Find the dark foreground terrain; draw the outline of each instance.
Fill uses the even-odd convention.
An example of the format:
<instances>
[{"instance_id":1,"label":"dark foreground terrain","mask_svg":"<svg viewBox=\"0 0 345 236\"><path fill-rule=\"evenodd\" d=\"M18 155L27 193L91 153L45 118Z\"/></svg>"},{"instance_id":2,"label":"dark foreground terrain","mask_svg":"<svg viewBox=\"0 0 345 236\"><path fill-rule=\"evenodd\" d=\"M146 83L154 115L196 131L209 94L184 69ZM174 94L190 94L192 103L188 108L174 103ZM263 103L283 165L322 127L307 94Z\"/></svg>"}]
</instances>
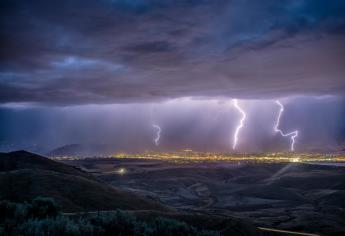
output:
<instances>
[{"instance_id":1,"label":"dark foreground terrain","mask_svg":"<svg viewBox=\"0 0 345 236\"><path fill-rule=\"evenodd\" d=\"M134 159L88 159L84 160L68 161L66 163L78 166L102 180L119 188L128 190L146 198L156 200L169 207L177 209L181 212L196 212L216 216L228 216L244 218L249 220L259 227L265 227L326 235L345 235L345 168L340 166L313 165L300 163L270 164L247 164L224 162L213 162L176 164L165 161Z\"/></svg>"},{"instance_id":2,"label":"dark foreground terrain","mask_svg":"<svg viewBox=\"0 0 345 236\"><path fill-rule=\"evenodd\" d=\"M0 200L2 199L20 202L26 201L30 201L38 196L47 196L55 199L65 212L90 211L105 210L121 208L132 210L166 210L166 207L154 201L143 198L133 193L119 189L113 186L108 185L90 174L72 166L57 162L44 157L23 151L1 154L0 155Z\"/></svg>"},{"instance_id":3,"label":"dark foreground terrain","mask_svg":"<svg viewBox=\"0 0 345 236\"><path fill-rule=\"evenodd\" d=\"M63 235L74 236L90 235L105 236L111 235L138 236L144 235L149 236L158 236L163 235L167 236L182 235L217 236L221 234L214 230L209 230L201 229L181 221L159 215L147 217L137 217L134 213L118 210L107 212L100 212L96 214L66 214L60 211L59 207L53 199L49 198L37 197L32 202L18 203L4 200L0 202L0 235L7 235L11 236L18 235L40 235L59 236Z\"/></svg>"},{"instance_id":4,"label":"dark foreground terrain","mask_svg":"<svg viewBox=\"0 0 345 236\"><path fill-rule=\"evenodd\" d=\"M298 163L271 164L267 163L256 164L227 162L172 162L160 160L130 159L84 159L59 162L23 151L8 153L0 153L0 205L10 213L0 220L0 231L5 232L16 232L20 235L54 235L58 229L74 229L70 235L80 235L88 232L94 235L110 235L103 232L114 232L113 236L121 230L115 222L124 219L117 209L125 210L129 220L129 227L125 229L147 227L146 235L161 235L161 230L171 224L176 228L170 228L174 235L203 235L208 233L218 235L292 235L268 231L262 228L303 232L315 235L345 235L345 167L333 165L317 165ZM39 196L52 198L60 210L54 218L32 218L30 205ZM176 234L180 226L185 233ZM142 235L139 230L131 235ZM85 228L84 224L90 224L91 228ZM28 223L32 230L26 231ZM44 229L45 234L38 234ZM3 202L7 200L13 203Z\"/></svg>"},{"instance_id":5,"label":"dark foreground terrain","mask_svg":"<svg viewBox=\"0 0 345 236\"><path fill-rule=\"evenodd\" d=\"M149 236L172 235L271 235L260 230L248 221L234 217L213 215L190 212L178 211L173 207L161 203L159 199L155 199L146 195L110 184L100 178L99 174L94 174L68 164L78 164L73 162L66 164L54 161L44 157L23 151L8 153L0 153L0 235L68 235L72 236L87 235L145 235ZM50 200L55 204L49 204ZM125 211L119 213L119 209Z\"/></svg>"}]
</instances>

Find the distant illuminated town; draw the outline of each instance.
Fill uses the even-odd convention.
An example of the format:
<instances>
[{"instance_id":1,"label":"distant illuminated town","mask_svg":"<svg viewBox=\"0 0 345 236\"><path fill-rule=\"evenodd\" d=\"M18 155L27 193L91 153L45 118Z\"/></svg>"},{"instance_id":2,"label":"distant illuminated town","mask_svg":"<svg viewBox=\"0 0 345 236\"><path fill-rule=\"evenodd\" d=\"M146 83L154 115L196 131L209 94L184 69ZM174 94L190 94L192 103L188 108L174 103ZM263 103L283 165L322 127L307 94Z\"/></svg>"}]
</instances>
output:
<instances>
[{"instance_id":1,"label":"distant illuminated town","mask_svg":"<svg viewBox=\"0 0 345 236\"><path fill-rule=\"evenodd\" d=\"M305 163L322 162L330 163L345 162L345 153L333 154L307 153L281 152L269 153L240 153L234 154L207 152L199 152L188 149L174 152L146 152L139 154L117 153L112 155L106 156L88 157L66 156L54 157L54 159L63 160L78 160L88 158L103 158L126 159L138 159L157 160L173 162L179 164L191 162L215 162L219 161L236 162L263 163L272 163L301 162Z\"/></svg>"}]
</instances>

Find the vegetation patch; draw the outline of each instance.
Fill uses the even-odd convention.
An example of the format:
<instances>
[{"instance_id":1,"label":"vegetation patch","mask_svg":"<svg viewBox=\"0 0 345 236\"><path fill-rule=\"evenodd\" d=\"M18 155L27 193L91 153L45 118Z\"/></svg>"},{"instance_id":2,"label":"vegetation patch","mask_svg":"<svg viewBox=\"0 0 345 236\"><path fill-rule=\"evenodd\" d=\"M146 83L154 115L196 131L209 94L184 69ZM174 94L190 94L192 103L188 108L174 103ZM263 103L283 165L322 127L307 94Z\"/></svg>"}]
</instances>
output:
<instances>
[{"instance_id":1,"label":"vegetation patch","mask_svg":"<svg viewBox=\"0 0 345 236\"><path fill-rule=\"evenodd\" d=\"M50 198L38 197L29 203L16 203L8 201L0 201L0 235L23 235L42 236L46 235L53 236L63 235L67 236L92 235L112 235L135 236L139 235L154 236L164 235L169 236L182 236L186 235L215 236L220 234L218 232L199 229L184 222L162 217L156 217L148 221L139 220L132 214L124 211L118 210L111 212L88 215L70 216L63 215L55 201Z\"/></svg>"}]
</instances>

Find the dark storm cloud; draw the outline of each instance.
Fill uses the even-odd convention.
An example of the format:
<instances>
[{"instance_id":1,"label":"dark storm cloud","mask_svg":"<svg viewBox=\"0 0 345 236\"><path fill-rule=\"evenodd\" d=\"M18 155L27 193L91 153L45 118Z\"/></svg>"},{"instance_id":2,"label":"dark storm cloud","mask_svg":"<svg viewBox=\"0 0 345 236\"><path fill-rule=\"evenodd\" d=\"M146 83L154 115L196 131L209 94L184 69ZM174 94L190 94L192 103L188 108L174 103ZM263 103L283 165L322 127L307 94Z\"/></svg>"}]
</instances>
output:
<instances>
[{"instance_id":1,"label":"dark storm cloud","mask_svg":"<svg viewBox=\"0 0 345 236\"><path fill-rule=\"evenodd\" d=\"M136 53L153 53L164 52L168 52L172 50L172 48L168 42L162 41L156 41L152 42L146 42L128 46L127 49Z\"/></svg>"},{"instance_id":2,"label":"dark storm cloud","mask_svg":"<svg viewBox=\"0 0 345 236\"><path fill-rule=\"evenodd\" d=\"M83 103L101 103L146 101L188 96L224 96L244 98L264 98L303 94L345 94L345 71L345 1L300 0L280 1L247 1L243 0L225 1L162 1L136 0L72 1L66 0L56 1L18 1L12 0L1 2L1 15L0 42L2 47L0 57L0 102L30 102L68 104Z\"/></svg>"}]
</instances>

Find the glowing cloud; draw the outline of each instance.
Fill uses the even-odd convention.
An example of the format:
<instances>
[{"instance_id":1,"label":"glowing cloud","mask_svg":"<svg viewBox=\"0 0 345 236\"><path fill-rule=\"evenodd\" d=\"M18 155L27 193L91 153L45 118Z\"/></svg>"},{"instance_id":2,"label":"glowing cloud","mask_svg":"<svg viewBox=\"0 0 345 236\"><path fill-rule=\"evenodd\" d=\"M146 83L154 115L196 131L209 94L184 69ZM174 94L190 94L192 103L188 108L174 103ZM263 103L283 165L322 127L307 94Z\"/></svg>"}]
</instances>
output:
<instances>
[{"instance_id":1,"label":"glowing cloud","mask_svg":"<svg viewBox=\"0 0 345 236\"><path fill-rule=\"evenodd\" d=\"M280 108L276 122L274 126L274 131L280 133L281 136L286 137L290 137L291 139L290 151L294 151L295 139L298 135L298 130L296 130L292 132L285 134L278 128L280 124L280 120L283 112L284 111L284 107L282 103L279 102L281 101L275 100L276 104L278 104Z\"/></svg>"},{"instance_id":2,"label":"glowing cloud","mask_svg":"<svg viewBox=\"0 0 345 236\"><path fill-rule=\"evenodd\" d=\"M244 122L246 118L246 114L242 108L238 105L238 100L236 99L234 99L232 100L235 107L241 114L242 116L238 125L235 131L233 138L233 147L232 145L233 150L235 150L238 142L238 138L240 129L244 126Z\"/></svg>"}]
</instances>

